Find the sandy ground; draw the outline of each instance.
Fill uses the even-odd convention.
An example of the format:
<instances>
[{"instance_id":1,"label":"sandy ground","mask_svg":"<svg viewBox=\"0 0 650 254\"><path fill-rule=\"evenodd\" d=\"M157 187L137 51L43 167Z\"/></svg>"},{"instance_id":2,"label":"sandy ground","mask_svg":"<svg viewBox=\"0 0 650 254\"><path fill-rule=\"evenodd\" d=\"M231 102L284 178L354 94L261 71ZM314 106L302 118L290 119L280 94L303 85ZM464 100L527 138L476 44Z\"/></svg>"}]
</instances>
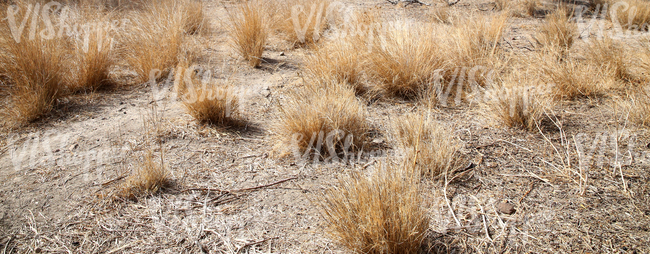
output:
<instances>
[{"instance_id":1,"label":"sandy ground","mask_svg":"<svg viewBox=\"0 0 650 254\"><path fill-rule=\"evenodd\" d=\"M371 170L395 155L396 145L388 134L392 117L413 111L414 103L383 100L368 102L369 120L373 128L374 150L367 151L360 160L347 163L303 164L292 157L279 159L273 156L274 139L271 126L286 92L303 84L301 65L307 49L288 49L274 43L263 55L269 60L259 69L252 69L241 62L230 48L223 28L224 6L235 4L212 1L206 7L215 32L195 39L202 46L200 64L246 91L242 96L241 109L248 126L234 131L196 124L179 103L171 98L171 91L139 86L130 89L75 96L62 102L55 112L40 122L3 136L6 141L0 155L0 252L5 253L46 252L99 253L346 253L341 246L327 238L317 201L323 190L335 184L337 178L355 170ZM454 130L457 139L462 142L462 159L476 166L457 176L447 187L446 194L454 213L450 213L440 182L425 182L424 194L431 219L430 231L423 252L515 253L577 252L650 253L650 136L646 130L629 124L610 99L605 99L561 103L553 110L561 129L548 120L542 132L530 132L492 127L475 105L465 105L434 109L432 116ZM162 151L174 185L160 194L133 201L114 201L112 194L149 148L158 155ZM598 145L584 185L578 175L564 169L561 156L566 155L562 134L591 150L594 140L606 140L606 145ZM388 13L419 18L432 7L413 5L403 7L377 0L345 3L358 8L380 8ZM539 18L515 18L509 21L504 37L514 45L524 46ZM511 215L496 212L504 200L514 204L515 212ZM487 4L462 1L455 7L462 11ZM614 136L621 136L617 145L610 142Z\"/></svg>"}]
</instances>

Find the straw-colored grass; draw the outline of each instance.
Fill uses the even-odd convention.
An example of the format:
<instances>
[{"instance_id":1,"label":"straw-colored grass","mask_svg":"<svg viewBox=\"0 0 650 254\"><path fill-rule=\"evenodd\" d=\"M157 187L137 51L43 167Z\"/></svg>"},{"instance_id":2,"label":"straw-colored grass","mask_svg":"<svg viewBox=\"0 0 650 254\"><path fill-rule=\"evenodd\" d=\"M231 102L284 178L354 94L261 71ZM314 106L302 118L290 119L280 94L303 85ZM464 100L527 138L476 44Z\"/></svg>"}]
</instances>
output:
<instances>
[{"instance_id":1,"label":"straw-colored grass","mask_svg":"<svg viewBox=\"0 0 650 254\"><path fill-rule=\"evenodd\" d=\"M557 10L546 17L544 22L539 29L537 39L543 47L549 47L558 48L566 52L572 47L578 34L577 26L574 22L570 21L569 14L567 8L558 8Z\"/></svg>"},{"instance_id":2,"label":"straw-colored grass","mask_svg":"<svg viewBox=\"0 0 650 254\"><path fill-rule=\"evenodd\" d=\"M334 239L354 253L419 253L422 242L428 229L429 219L420 192L419 178L401 167L393 164L385 168L378 168L367 177L359 173L354 173L349 177L345 177L339 180L338 186L328 190L321 202L322 212L326 222L327 233Z\"/></svg>"},{"instance_id":3,"label":"straw-colored grass","mask_svg":"<svg viewBox=\"0 0 650 254\"><path fill-rule=\"evenodd\" d=\"M156 193L170 184L169 173L164 164L164 154L159 157L154 157L153 153L149 150L143 157L140 163L132 172L121 185L118 190L118 196L124 198L131 199L135 199L142 196L151 195Z\"/></svg>"},{"instance_id":4,"label":"straw-colored grass","mask_svg":"<svg viewBox=\"0 0 650 254\"><path fill-rule=\"evenodd\" d=\"M312 77L320 82L330 82L348 84L354 89L356 94L363 94L367 89L364 83L364 77L367 66L367 51L365 45L354 44L354 40L337 40L315 48L311 55L306 58L305 68Z\"/></svg>"},{"instance_id":5,"label":"straw-colored grass","mask_svg":"<svg viewBox=\"0 0 650 254\"><path fill-rule=\"evenodd\" d=\"M530 131L536 131L546 109L550 109L551 99L550 101L549 92L546 86L541 84L534 79L531 73L519 75L512 75L505 78L486 92L482 105L483 110L488 117L497 125L513 128L518 128Z\"/></svg>"},{"instance_id":6,"label":"straw-colored grass","mask_svg":"<svg viewBox=\"0 0 650 254\"><path fill-rule=\"evenodd\" d=\"M239 6L235 14L230 14L231 22L230 36L232 41L232 46L247 63L254 67L258 67L261 62L264 49L268 36L268 21L263 11L265 5L260 2L246 2Z\"/></svg>"},{"instance_id":7,"label":"straw-colored grass","mask_svg":"<svg viewBox=\"0 0 650 254\"><path fill-rule=\"evenodd\" d=\"M285 1L276 1L277 5L272 8L274 11L274 29L287 41L296 46L302 46L314 44L320 40L324 32L330 25L333 21L333 16L328 17L327 11L331 1L325 0L314 0L310 1L304 0L289 0Z\"/></svg>"}]
</instances>

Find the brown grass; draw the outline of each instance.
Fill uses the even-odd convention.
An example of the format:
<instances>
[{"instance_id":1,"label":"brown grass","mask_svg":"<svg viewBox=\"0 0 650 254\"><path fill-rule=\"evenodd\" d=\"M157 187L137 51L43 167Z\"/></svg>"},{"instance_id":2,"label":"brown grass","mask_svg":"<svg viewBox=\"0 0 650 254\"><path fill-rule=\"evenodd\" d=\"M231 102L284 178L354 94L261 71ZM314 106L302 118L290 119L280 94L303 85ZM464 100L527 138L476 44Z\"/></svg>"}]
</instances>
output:
<instances>
[{"instance_id":1,"label":"brown grass","mask_svg":"<svg viewBox=\"0 0 650 254\"><path fill-rule=\"evenodd\" d=\"M210 85L205 84L201 87L190 87L186 93L184 93L183 103L189 114L193 116L198 121L202 123L208 123L223 126L236 126L240 121L238 117L239 111L238 112L239 101L237 96L231 86L214 84Z\"/></svg>"},{"instance_id":2,"label":"brown grass","mask_svg":"<svg viewBox=\"0 0 650 254\"><path fill-rule=\"evenodd\" d=\"M453 138L453 133L435 121L417 113L411 113L404 116L395 118L393 122L393 134L398 143L399 148L405 153L405 163L410 166L415 165L415 171L420 173L421 176L428 178L436 178L443 173L453 171L460 147L460 146Z\"/></svg>"},{"instance_id":3,"label":"brown grass","mask_svg":"<svg viewBox=\"0 0 650 254\"><path fill-rule=\"evenodd\" d=\"M236 13L230 15L232 26L230 30L230 35L232 42L232 46L251 66L256 67L260 65L265 46L268 36L268 24L262 9L265 6L259 2L246 2L239 6Z\"/></svg>"},{"instance_id":4,"label":"brown grass","mask_svg":"<svg viewBox=\"0 0 650 254\"><path fill-rule=\"evenodd\" d=\"M643 126L650 127L650 92L647 87L643 88L640 88L631 94L629 101L625 101L623 104L628 108L629 112L629 117L631 121L638 124Z\"/></svg>"},{"instance_id":5,"label":"brown grass","mask_svg":"<svg viewBox=\"0 0 650 254\"><path fill-rule=\"evenodd\" d=\"M4 75L8 78L11 104L8 115L12 122L21 125L35 120L51 110L57 99L65 93L67 66L65 61L68 53L65 40L58 38L48 39L35 38L30 40L28 29L16 37L20 42L16 41L4 23L0 31L1 35L0 44L0 65ZM17 22L22 17L16 17Z\"/></svg>"},{"instance_id":6,"label":"brown grass","mask_svg":"<svg viewBox=\"0 0 650 254\"><path fill-rule=\"evenodd\" d=\"M367 177L357 173L339 180L339 186L328 190L321 202L322 212L326 222L327 231L329 235L354 253L418 253L424 237L428 228L429 220L420 192L418 177L414 177L399 166L391 166L384 168L378 168Z\"/></svg>"},{"instance_id":7,"label":"brown grass","mask_svg":"<svg viewBox=\"0 0 650 254\"><path fill-rule=\"evenodd\" d=\"M648 31L650 19L650 5L647 1L635 0L626 0L622 1L609 1L611 9L616 2L627 3L628 7L626 10L625 5L620 6L616 11L616 17L612 17L613 9L609 11L612 22L620 24L621 28L626 29L637 31Z\"/></svg>"},{"instance_id":8,"label":"brown grass","mask_svg":"<svg viewBox=\"0 0 650 254\"><path fill-rule=\"evenodd\" d=\"M612 75L608 73L608 69L598 64L593 64L588 62L580 61L574 58L561 58L562 50L557 51L546 51L545 56L538 57L534 60L541 64L542 80L552 86L554 99L575 99L581 97L589 97L589 98L606 95L616 84Z\"/></svg>"},{"instance_id":9,"label":"brown grass","mask_svg":"<svg viewBox=\"0 0 650 254\"><path fill-rule=\"evenodd\" d=\"M485 17L473 17L467 22L459 23L455 28L451 41L446 42L446 47L451 47L446 50L452 65L458 67L473 67L477 65L492 65L491 60L497 57L500 49L499 45L508 19L508 13L504 13L491 18Z\"/></svg>"},{"instance_id":10,"label":"brown grass","mask_svg":"<svg viewBox=\"0 0 650 254\"><path fill-rule=\"evenodd\" d=\"M354 40L337 40L315 48L311 55L306 56L305 68L308 73L319 82L330 82L348 84L354 89L356 94L361 94L365 92L367 88L364 83L364 77L367 66L367 48L363 45L355 44Z\"/></svg>"},{"instance_id":11,"label":"brown grass","mask_svg":"<svg viewBox=\"0 0 650 254\"><path fill-rule=\"evenodd\" d=\"M170 1L162 1L160 2L150 2L141 10L135 11L132 16L130 29L122 32L121 46L124 57L129 66L137 73L137 81L142 82L146 81L152 71L157 70L162 72L161 77L166 75L170 68L175 66L182 51L181 46L183 41L185 24L185 16L187 12L177 11L182 8L182 3Z\"/></svg>"},{"instance_id":12,"label":"brown grass","mask_svg":"<svg viewBox=\"0 0 650 254\"><path fill-rule=\"evenodd\" d=\"M624 46L610 38L604 38L601 40L592 40L592 43L588 47L586 53L587 59L594 65L602 65L611 76L621 81L629 82L633 82L637 80L631 69L632 62L627 59L632 59L632 56L628 55Z\"/></svg>"},{"instance_id":13,"label":"brown grass","mask_svg":"<svg viewBox=\"0 0 650 254\"><path fill-rule=\"evenodd\" d=\"M550 47L562 49L564 51L568 51L574 43L578 34L577 29L577 25L568 19L569 13L567 8L558 8L557 10L546 17L544 22L539 29L537 40L545 47Z\"/></svg>"},{"instance_id":14,"label":"brown grass","mask_svg":"<svg viewBox=\"0 0 650 254\"><path fill-rule=\"evenodd\" d=\"M333 83L309 84L290 93L287 101L280 106L280 115L275 124L275 133L279 141L276 150L280 150L283 156L291 152L298 152L302 154L309 154L313 153L323 155L327 152L332 156L340 156L332 153L353 151L361 148L364 144L369 127L366 121L366 110L364 106L355 96L355 91L346 84ZM331 139L329 147L324 146L320 149L316 146L320 134L323 141L328 135Z\"/></svg>"},{"instance_id":15,"label":"brown grass","mask_svg":"<svg viewBox=\"0 0 650 254\"><path fill-rule=\"evenodd\" d=\"M181 1L184 13L185 11L183 25L184 23L184 31L188 34L202 34L208 32L210 29L210 25L207 17L204 12L205 7L202 0L184 0Z\"/></svg>"},{"instance_id":16,"label":"brown grass","mask_svg":"<svg viewBox=\"0 0 650 254\"><path fill-rule=\"evenodd\" d=\"M274 22L274 29L278 32L289 42L296 46L303 46L312 44L319 41L323 33L330 25L329 17L327 17L327 11L330 1L326 0L315 0L311 1L303 0L288 0L286 1L278 1L278 5L272 9L277 11L274 14L276 22Z\"/></svg>"},{"instance_id":17,"label":"brown grass","mask_svg":"<svg viewBox=\"0 0 650 254\"><path fill-rule=\"evenodd\" d=\"M123 198L134 199L141 196L152 195L169 185L170 181L169 178L169 174L164 164L164 154L159 158L154 158L153 153L149 150L143 157L139 166L134 169L131 175L129 175L119 188L118 196ZM156 161L160 158L160 162Z\"/></svg>"},{"instance_id":18,"label":"brown grass","mask_svg":"<svg viewBox=\"0 0 650 254\"><path fill-rule=\"evenodd\" d=\"M550 105L551 101L548 95L547 87L533 80L534 75L527 73L526 74L514 75L507 77L495 86L487 90L482 105L486 116L500 125L512 128L518 128L530 131L536 130L543 116L546 109L552 108Z\"/></svg>"},{"instance_id":19,"label":"brown grass","mask_svg":"<svg viewBox=\"0 0 650 254\"><path fill-rule=\"evenodd\" d=\"M433 26L425 25L416 25L406 22L401 22L403 25L395 25L388 27L386 31L377 37L372 46L372 51L369 57L370 64L369 71L372 77L377 78L379 88L388 95L408 99L413 99L417 97L425 86L431 82L436 69L444 69L444 64L445 60L435 36L431 30Z\"/></svg>"}]
</instances>

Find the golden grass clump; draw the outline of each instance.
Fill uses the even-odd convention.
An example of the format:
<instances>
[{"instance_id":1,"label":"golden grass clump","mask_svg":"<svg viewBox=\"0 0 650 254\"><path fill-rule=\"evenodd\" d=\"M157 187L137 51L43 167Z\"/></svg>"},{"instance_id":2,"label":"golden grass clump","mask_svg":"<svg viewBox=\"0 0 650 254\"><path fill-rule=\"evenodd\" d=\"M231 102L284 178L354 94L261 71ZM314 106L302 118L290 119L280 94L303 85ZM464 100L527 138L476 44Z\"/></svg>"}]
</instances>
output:
<instances>
[{"instance_id":1,"label":"golden grass clump","mask_svg":"<svg viewBox=\"0 0 650 254\"><path fill-rule=\"evenodd\" d=\"M307 55L305 66L306 71L319 82L330 82L348 84L354 89L356 94L361 94L365 92L367 88L364 83L364 78L365 70L367 66L367 51L365 45L355 44L353 40L337 40L315 48L311 55Z\"/></svg>"},{"instance_id":2,"label":"golden grass clump","mask_svg":"<svg viewBox=\"0 0 650 254\"><path fill-rule=\"evenodd\" d=\"M366 110L363 104L355 96L355 91L346 84L334 83L317 84L309 84L290 93L287 101L280 106L280 115L275 124L275 132L279 141L277 147L283 156L291 152L303 154L315 154L324 155L328 152L330 156L339 156L340 151L344 153L360 149L364 143L369 129L366 119ZM324 144L320 148L317 144Z\"/></svg>"},{"instance_id":3,"label":"golden grass clump","mask_svg":"<svg viewBox=\"0 0 650 254\"><path fill-rule=\"evenodd\" d=\"M202 0L182 0L183 6L183 11L185 12L183 24L185 33L190 34L200 34L205 33L210 30L210 25L208 21L208 17L205 15L204 8L205 8Z\"/></svg>"},{"instance_id":4,"label":"golden grass clump","mask_svg":"<svg viewBox=\"0 0 650 254\"><path fill-rule=\"evenodd\" d=\"M541 26L537 36L537 39L542 46L547 47L559 48L566 52L570 49L578 35L577 26L576 24L570 21L569 14L567 8L558 8L556 11L548 15L545 19L545 21Z\"/></svg>"},{"instance_id":5,"label":"golden grass clump","mask_svg":"<svg viewBox=\"0 0 650 254\"><path fill-rule=\"evenodd\" d=\"M388 95L408 99L415 99L426 85L430 83L437 69L444 69L445 60L440 50L440 46L430 25L418 25L408 22L399 22L403 24L394 23L388 26L386 31L377 37L372 46L372 51L369 57L369 69L370 75L378 80L378 87Z\"/></svg>"},{"instance_id":6,"label":"golden grass clump","mask_svg":"<svg viewBox=\"0 0 650 254\"><path fill-rule=\"evenodd\" d=\"M623 29L627 29L637 31L647 31L650 27L650 10L650 4L648 1L638 0L625 0L621 1L609 1L611 10L610 12L610 16L616 27L618 24ZM615 13L615 16L611 15Z\"/></svg>"},{"instance_id":7,"label":"golden grass clump","mask_svg":"<svg viewBox=\"0 0 650 254\"><path fill-rule=\"evenodd\" d=\"M232 25L230 32L233 47L251 66L256 67L260 65L265 46L268 36L268 22L263 11L264 5L258 2L247 2L239 6L237 12L233 15L230 16Z\"/></svg>"},{"instance_id":8,"label":"golden grass clump","mask_svg":"<svg viewBox=\"0 0 650 254\"><path fill-rule=\"evenodd\" d=\"M496 123L500 125L512 128L518 128L530 131L536 130L543 116L546 109L550 107L551 101L546 86L543 86L538 83L531 83L530 75L518 75L514 76L506 77L503 81L487 90L482 105L483 110L487 116Z\"/></svg>"},{"instance_id":9,"label":"golden grass clump","mask_svg":"<svg viewBox=\"0 0 650 254\"><path fill-rule=\"evenodd\" d=\"M567 99L571 100L581 97L589 97L589 98L606 95L608 91L615 87L616 83L613 76L609 74L606 66L577 60L577 59L568 57L564 58L561 55L562 50L557 51L546 51L544 56L539 56L534 60L539 62L542 74L542 80L552 86L552 94L555 99Z\"/></svg>"},{"instance_id":10,"label":"golden grass clump","mask_svg":"<svg viewBox=\"0 0 650 254\"><path fill-rule=\"evenodd\" d=\"M623 103L629 111L629 117L631 121L638 124L646 127L650 127L650 92L648 88L639 88L634 92L630 95L630 100Z\"/></svg>"},{"instance_id":11,"label":"golden grass clump","mask_svg":"<svg viewBox=\"0 0 650 254\"><path fill-rule=\"evenodd\" d=\"M288 0L286 1L276 1L277 5L271 9L275 10L274 26L276 31L283 35L284 39L296 46L303 46L315 43L319 41L324 31L330 26L333 21L333 14L328 16L328 8L331 2L328 0Z\"/></svg>"},{"instance_id":12,"label":"golden grass clump","mask_svg":"<svg viewBox=\"0 0 650 254\"><path fill-rule=\"evenodd\" d=\"M178 10L183 8L181 2L165 1L159 2L148 2L142 10L135 11L131 18L131 25L127 31L122 31L121 45L122 53L127 63L137 74L137 81L142 82L147 81L151 72L156 70L161 71L162 75L160 77L166 76L166 73L178 63L179 56L182 52L181 45L184 39L185 17L188 13Z\"/></svg>"},{"instance_id":13,"label":"golden grass clump","mask_svg":"<svg viewBox=\"0 0 650 254\"><path fill-rule=\"evenodd\" d=\"M150 150L143 157L139 166L134 169L131 175L129 175L119 188L118 196L123 198L134 199L141 196L151 195L156 193L170 184L169 174L164 164L164 155L161 155L160 162L157 162Z\"/></svg>"},{"instance_id":14,"label":"golden grass clump","mask_svg":"<svg viewBox=\"0 0 650 254\"><path fill-rule=\"evenodd\" d=\"M419 253L420 247L428 229L429 219L420 192L419 178L398 166L389 166L385 168L378 168L368 176L364 176L359 173L354 173L349 177L342 178L339 182L339 186L329 189L321 200L322 212L326 222L327 232L334 239L350 250L355 253Z\"/></svg>"},{"instance_id":15,"label":"golden grass clump","mask_svg":"<svg viewBox=\"0 0 650 254\"><path fill-rule=\"evenodd\" d=\"M477 17L471 18L469 22L465 22L461 23L455 27L455 32L452 37L452 41L447 41L446 46L452 48L447 51L451 52L449 59L455 67L473 67L477 65L486 65L491 64L490 60L497 56L499 48L499 42L501 41L508 17L508 13L504 13L491 18L483 17Z\"/></svg>"},{"instance_id":16,"label":"golden grass clump","mask_svg":"<svg viewBox=\"0 0 650 254\"><path fill-rule=\"evenodd\" d=\"M0 44L0 69L8 79L11 104L8 114L11 121L19 125L34 121L51 110L57 99L63 95L66 89L67 73L66 59L68 51L65 40L56 37L51 39L37 38L31 38L26 30L14 37L7 27L1 27L0 31L1 35ZM20 16L15 18L20 21Z\"/></svg>"},{"instance_id":17,"label":"golden grass clump","mask_svg":"<svg viewBox=\"0 0 650 254\"><path fill-rule=\"evenodd\" d=\"M453 133L440 124L420 114L415 113L411 113L397 118L393 122L393 130L394 136L398 143L399 148L405 152L405 165L414 166L415 171L420 173L421 176L429 178L436 178L443 173L453 171L460 147L460 144L453 139Z\"/></svg>"},{"instance_id":18,"label":"golden grass clump","mask_svg":"<svg viewBox=\"0 0 650 254\"><path fill-rule=\"evenodd\" d=\"M590 45L587 47L586 56L589 61L594 65L602 65L610 75L619 80L627 82L633 82L637 79L631 69L631 63L628 59L632 58L626 53L624 46L610 38L604 38L601 40L592 40Z\"/></svg>"}]
</instances>

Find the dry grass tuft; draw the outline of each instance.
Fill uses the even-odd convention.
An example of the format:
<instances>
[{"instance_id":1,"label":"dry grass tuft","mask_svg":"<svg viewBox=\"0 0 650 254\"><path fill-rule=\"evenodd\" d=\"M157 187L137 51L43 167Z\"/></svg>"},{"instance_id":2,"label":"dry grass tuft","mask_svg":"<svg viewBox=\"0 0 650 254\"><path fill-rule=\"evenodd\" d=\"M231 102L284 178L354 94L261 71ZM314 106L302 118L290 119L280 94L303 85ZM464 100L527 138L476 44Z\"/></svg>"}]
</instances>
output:
<instances>
[{"instance_id":1,"label":"dry grass tuft","mask_svg":"<svg viewBox=\"0 0 650 254\"><path fill-rule=\"evenodd\" d=\"M20 125L34 121L51 110L57 99L63 95L67 81L66 78L67 68L65 60L68 52L65 41L59 38L47 39L36 38L30 39L26 31L14 38L7 27L2 27L0 31L1 35L0 44L0 67L4 76L8 78L11 103L8 115L14 123Z\"/></svg>"},{"instance_id":2,"label":"dry grass tuft","mask_svg":"<svg viewBox=\"0 0 650 254\"><path fill-rule=\"evenodd\" d=\"M443 127L442 125L422 115L414 113L412 113L396 118L393 122L393 128L394 136L398 143L400 149L404 151L406 157L405 162L409 166L414 165L416 172L419 172L421 176L429 178L436 178L443 173L453 171L460 146L453 138L452 132Z\"/></svg>"},{"instance_id":3,"label":"dry grass tuft","mask_svg":"<svg viewBox=\"0 0 650 254\"><path fill-rule=\"evenodd\" d=\"M334 17L327 17L327 11L331 2L328 0L314 0L310 1L304 0L287 0L280 3L272 9L277 10L274 14L276 21L274 25L275 30L284 36L285 39L296 46L303 46L313 44L319 41L324 31L331 25Z\"/></svg>"},{"instance_id":4,"label":"dry grass tuft","mask_svg":"<svg viewBox=\"0 0 650 254\"><path fill-rule=\"evenodd\" d=\"M518 128L530 131L536 130L544 114L545 109L549 108L551 102L546 87L531 82L529 75L519 75L515 77L508 77L499 84L486 91L482 106L485 113L487 115L498 124L512 128Z\"/></svg>"},{"instance_id":5,"label":"dry grass tuft","mask_svg":"<svg viewBox=\"0 0 650 254\"><path fill-rule=\"evenodd\" d=\"M537 39L542 46L547 47L559 48L566 52L570 49L578 35L577 26L576 24L570 21L569 14L567 8L558 8L556 11L546 17L545 21L541 26L537 36Z\"/></svg>"},{"instance_id":6,"label":"dry grass tuft","mask_svg":"<svg viewBox=\"0 0 650 254\"><path fill-rule=\"evenodd\" d=\"M418 178L397 166L390 166L386 168L379 168L368 177L356 173L339 181L339 186L328 190L321 202L322 210L327 226L327 231L332 237L354 253L418 253L420 247L428 229L429 219L426 211L423 207Z\"/></svg>"},{"instance_id":7,"label":"dry grass tuft","mask_svg":"<svg viewBox=\"0 0 650 254\"><path fill-rule=\"evenodd\" d=\"M646 87L644 88L638 88L635 92L630 95L629 101L623 102L624 106L629 110L629 119L633 122L646 127L650 127L650 90Z\"/></svg>"},{"instance_id":8,"label":"dry grass tuft","mask_svg":"<svg viewBox=\"0 0 650 254\"><path fill-rule=\"evenodd\" d=\"M593 97L606 95L608 91L615 87L616 83L612 75L608 73L608 69L600 64L594 64L587 62L582 62L573 58L561 58L562 50L540 53L545 55L535 59L541 64L542 76L544 81L552 85L553 95L556 99L575 99L581 97Z\"/></svg>"},{"instance_id":9,"label":"dry grass tuft","mask_svg":"<svg viewBox=\"0 0 650 254\"><path fill-rule=\"evenodd\" d=\"M646 31L650 28L650 24L647 23L650 22L650 4L648 1L636 0L625 0L623 1L609 1L612 9L609 13L612 20L615 24L615 26L620 25L622 29L627 29L637 31ZM614 14L614 8L617 7L615 17L610 14Z\"/></svg>"},{"instance_id":10,"label":"dry grass tuft","mask_svg":"<svg viewBox=\"0 0 650 254\"><path fill-rule=\"evenodd\" d=\"M281 150L283 156L290 152L304 154L316 154L323 155L327 152L332 156L340 156L334 153L353 151L361 148L365 142L366 136L369 129L366 119L366 110L364 106L355 96L355 91L346 84L334 83L323 83L319 84L309 84L289 94L289 98L280 108L280 115L275 125L275 132L279 143L276 149ZM329 144L321 146L326 138L330 138Z\"/></svg>"},{"instance_id":11,"label":"dry grass tuft","mask_svg":"<svg viewBox=\"0 0 650 254\"><path fill-rule=\"evenodd\" d=\"M265 6L258 2L246 2L240 6L235 14L230 16L232 25L230 32L233 47L252 67L258 67L261 62L264 49L268 36L268 32L267 21L262 10Z\"/></svg>"},{"instance_id":12,"label":"dry grass tuft","mask_svg":"<svg viewBox=\"0 0 650 254\"><path fill-rule=\"evenodd\" d=\"M409 22L402 22L402 24L395 23L391 24L383 34L375 39L369 59L370 63L369 67L369 71L372 76L377 79L379 88L388 95L408 99L412 99L416 98L425 86L431 82L436 69L443 69L445 60L435 36L430 25L416 25Z\"/></svg>"},{"instance_id":13,"label":"dry grass tuft","mask_svg":"<svg viewBox=\"0 0 650 254\"><path fill-rule=\"evenodd\" d=\"M188 34L200 34L205 33L209 31L210 27L207 16L205 15L204 10L205 7L202 0L185 0L180 2L184 3L183 4L184 18L183 25L184 23L184 31Z\"/></svg>"},{"instance_id":14,"label":"dry grass tuft","mask_svg":"<svg viewBox=\"0 0 650 254\"><path fill-rule=\"evenodd\" d=\"M160 2L148 2L143 9L135 12L131 20L132 25L129 30L121 33L123 35L121 48L125 59L128 64L138 75L138 82L143 82L148 80L151 72L157 70L162 72L161 77L165 77L168 71L178 63L178 59L182 52L181 45L184 38L185 16L189 13L177 10L182 9L182 3L170 1L162 1Z\"/></svg>"},{"instance_id":15,"label":"dry grass tuft","mask_svg":"<svg viewBox=\"0 0 650 254\"><path fill-rule=\"evenodd\" d=\"M156 193L170 184L169 176L164 164L164 155L161 155L160 162L156 162L152 152L150 151L142 157L142 162L122 184L119 188L118 196L123 198L132 199L142 196L151 195Z\"/></svg>"},{"instance_id":16,"label":"dry grass tuft","mask_svg":"<svg viewBox=\"0 0 650 254\"><path fill-rule=\"evenodd\" d=\"M601 40L593 40L587 49L586 56L589 61L594 65L602 65L610 75L619 80L627 82L634 82L638 80L632 72L630 58L626 53L624 46L610 38L605 38Z\"/></svg>"},{"instance_id":17,"label":"dry grass tuft","mask_svg":"<svg viewBox=\"0 0 650 254\"><path fill-rule=\"evenodd\" d=\"M364 83L364 78L365 70L367 66L367 51L364 45L355 44L353 40L337 40L315 48L312 55L307 56L305 66L308 73L319 82L329 82L347 84L352 87L357 95L364 93L367 89Z\"/></svg>"},{"instance_id":18,"label":"dry grass tuft","mask_svg":"<svg viewBox=\"0 0 650 254\"><path fill-rule=\"evenodd\" d=\"M473 67L477 65L483 65L490 64L491 60L496 56L500 48L498 44L501 40L508 18L507 12L492 18L482 17L475 17L466 22L461 23L456 27L455 32L452 37L453 41L447 42L449 49L444 51L452 52L449 57L455 67Z\"/></svg>"}]
</instances>

